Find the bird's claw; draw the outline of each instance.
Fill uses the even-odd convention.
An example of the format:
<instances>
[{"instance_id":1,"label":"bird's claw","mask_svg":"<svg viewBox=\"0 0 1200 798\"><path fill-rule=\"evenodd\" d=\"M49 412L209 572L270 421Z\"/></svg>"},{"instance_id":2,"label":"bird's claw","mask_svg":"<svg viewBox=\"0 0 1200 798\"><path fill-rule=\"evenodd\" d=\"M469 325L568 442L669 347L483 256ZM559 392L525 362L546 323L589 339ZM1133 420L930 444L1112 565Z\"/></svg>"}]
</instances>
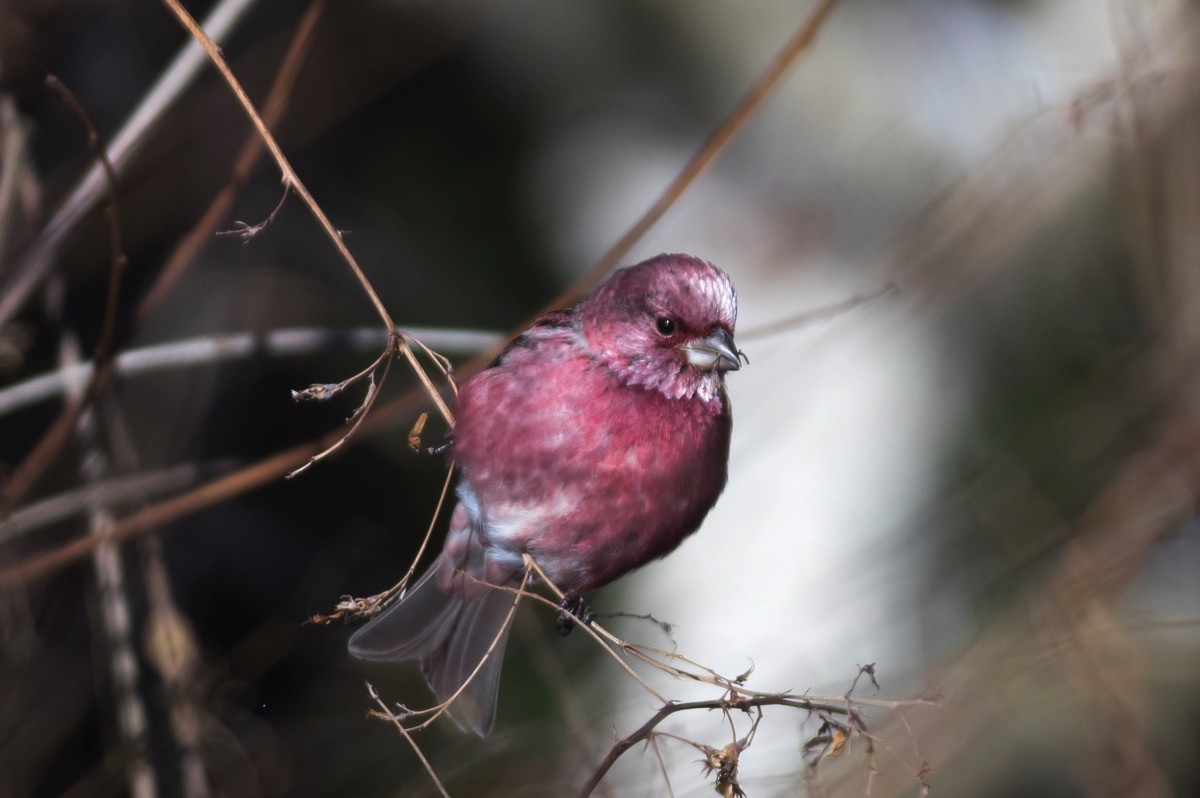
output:
<instances>
[{"instance_id":1,"label":"bird's claw","mask_svg":"<svg viewBox=\"0 0 1200 798\"><path fill-rule=\"evenodd\" d=\"M568 636L576 625L576 620L585 624L590 624L595 616L592 609L576 591L571 590L564 594L560 605L561 609L557 619L557 630L561 636Z\"/></svg>"}]
</instances>

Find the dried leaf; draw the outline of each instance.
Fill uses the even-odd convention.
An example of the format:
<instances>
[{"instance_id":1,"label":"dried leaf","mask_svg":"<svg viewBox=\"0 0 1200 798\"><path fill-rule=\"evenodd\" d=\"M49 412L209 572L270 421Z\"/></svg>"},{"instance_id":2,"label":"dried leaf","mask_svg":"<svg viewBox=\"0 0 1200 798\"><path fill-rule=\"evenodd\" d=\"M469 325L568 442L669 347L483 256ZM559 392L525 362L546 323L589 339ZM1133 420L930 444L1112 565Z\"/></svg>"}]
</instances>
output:
<instances>
[{"instance_id":1,"label":"dried leaf","mask_svg":"<svg viewBox=\"0 0 1200 798\"><path fill-rule=\"evenodd\" d=\"M753 660L751 660L749 668L747 670L735 677L734 682L739 685L744 685L754 671L755 667Z\"/></svg>"},{"instance_id":2,"label":"dried leaf","mask_svg":"<svg viewBox=\"0 0 1200 798\"><path fill-rule=\"evenodd\" d=\"M410 448L417 453L421 453L421 449L422 441L421 436L430 413L424 412L419 416L408 434L407 441Z\"/></svg>"},{"instance_id":3,"label":"dried leaf","mask_svg":"<svg viewBox=\"0 0 1200 798\"><path fill-rule=\"evenodd\" d=\"M835 758L841 755L849 738L845 731L839 728L835 730L829 745L828 749L825 754L825 758Z\"/></svg>"},{"instance_id":4,"label":"dried leaf","mask_svg":"<svg viewBox=\"0 0 1200 798\"><path fill-rule=\"evenodd\" d=\"M345 383L331 383L327 384L313 384L300 391L292 390L292 399L297 402L310 401L327 401L340 393L346 387Z\"/></svg>"}]
</instances>

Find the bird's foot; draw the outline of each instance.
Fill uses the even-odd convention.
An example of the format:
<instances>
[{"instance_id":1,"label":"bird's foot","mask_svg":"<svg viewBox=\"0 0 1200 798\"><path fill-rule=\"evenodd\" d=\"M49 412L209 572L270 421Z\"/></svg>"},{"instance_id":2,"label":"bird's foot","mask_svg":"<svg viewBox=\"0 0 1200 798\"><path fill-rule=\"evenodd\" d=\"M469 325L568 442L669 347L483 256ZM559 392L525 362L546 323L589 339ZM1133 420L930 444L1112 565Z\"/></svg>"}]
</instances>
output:
<instances>
[{"instance_id":1,"label":"bird's foot","mask_svg":"<svg viewBox=\"0 0 1200 798\"><path fill-rule=\"evenodd\" d=\"M576 591L570 589L564 595L560 605L561 609L557 619L557 628L560 635L566 637L575 628L576 620L585 624L590 624L595 616L592 609Z\"/></svg>"}]
</instances>

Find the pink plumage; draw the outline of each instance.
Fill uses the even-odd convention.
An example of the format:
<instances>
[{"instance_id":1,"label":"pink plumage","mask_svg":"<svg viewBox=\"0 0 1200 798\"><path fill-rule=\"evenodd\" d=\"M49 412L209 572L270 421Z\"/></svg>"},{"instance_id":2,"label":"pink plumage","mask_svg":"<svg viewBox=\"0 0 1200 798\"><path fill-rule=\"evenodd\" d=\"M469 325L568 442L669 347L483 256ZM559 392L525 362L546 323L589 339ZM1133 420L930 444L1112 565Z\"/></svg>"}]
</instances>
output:
<instances>
[{"instance_id":1,"label":"pink plumage","mask_svg":"<svg viewBox=\"0 0 1200 798\"><path fill-rule=\"evenodd\" d=\"M353 655L371 660L419 659L424 676L440 701L458 692L496 637L512 604L512 594L479 584L515 585L522 570L522 555L527 552L559 587L581 595L669 552L698 528L725 485L731 425L723 374L740 366L733 338L737 310L735 289L727 275L714 265L689 255L663 255L617 272L577 307L541 316L486 369L461 384L452 457L460 469L458 501L442 553L409 593L357 632L349 642ZM504 642L502 638L484 666L451 705L448 713L463 728L484 735L492 728Z\"/></svg>"}]
</instances>

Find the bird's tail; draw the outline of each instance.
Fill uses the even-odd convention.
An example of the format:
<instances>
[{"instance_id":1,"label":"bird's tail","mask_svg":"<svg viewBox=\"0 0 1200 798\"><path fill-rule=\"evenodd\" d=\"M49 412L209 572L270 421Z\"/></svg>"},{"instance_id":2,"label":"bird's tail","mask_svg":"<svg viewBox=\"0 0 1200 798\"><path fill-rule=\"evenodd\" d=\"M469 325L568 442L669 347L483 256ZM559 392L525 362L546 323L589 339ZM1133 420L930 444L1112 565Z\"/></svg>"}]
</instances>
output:
<instances>
[{"instance_id":1,"label":"bird's tail","mask_svg":"<svg viewBox=\"0 0 1200 798\"><path fill-rule=\"evenodd\" d=\"M464 596L443 591L437 577L439 562L435 562L403 599L389 607L355 633L349 640L349 652L358 658L374 661L396 661L419 659L422 673L440 703L449 699L471 678L469 683L449 706L447 712L460 728L484 736L491 730L494 721L502 660L508 633L507 617L515 599L511 592L500 590L466 591L475 595Z\"/></svg>"}]
</instances>

